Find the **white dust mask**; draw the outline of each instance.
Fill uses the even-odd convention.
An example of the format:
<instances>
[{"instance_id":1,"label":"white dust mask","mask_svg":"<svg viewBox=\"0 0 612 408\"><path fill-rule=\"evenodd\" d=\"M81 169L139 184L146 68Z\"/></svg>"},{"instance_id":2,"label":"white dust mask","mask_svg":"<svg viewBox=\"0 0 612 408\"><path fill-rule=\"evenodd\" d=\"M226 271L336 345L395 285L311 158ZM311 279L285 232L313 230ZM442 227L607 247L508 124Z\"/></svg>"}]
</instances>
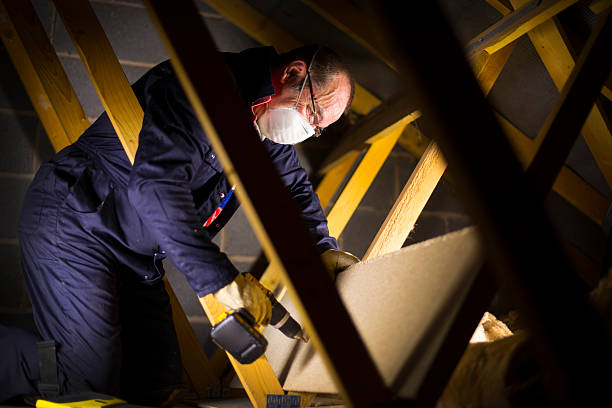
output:
<instances>
[{"instance_id":1,"label":"white dust mask","mask_svg":"<svg viewBox=\"0 0 612 408\"><path fill-rule=\"evenodd\" d=\"M268 109L258 118L257 123L262 139L267 138L276 143L293 145L301 142L314 135L315 131L307 120L299 113L295 107L289 108L272 108Z\"/></svg>"}]
</instances>

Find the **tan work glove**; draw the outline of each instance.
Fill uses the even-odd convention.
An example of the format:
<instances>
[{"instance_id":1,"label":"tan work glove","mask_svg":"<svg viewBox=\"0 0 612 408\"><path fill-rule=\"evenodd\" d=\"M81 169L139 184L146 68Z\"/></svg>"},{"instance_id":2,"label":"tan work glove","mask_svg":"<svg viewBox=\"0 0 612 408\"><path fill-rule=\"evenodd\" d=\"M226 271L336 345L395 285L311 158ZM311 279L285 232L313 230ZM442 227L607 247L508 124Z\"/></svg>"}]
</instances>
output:
<instances>
[{"instance_id":1,"label":"tan work glove","mask_svg":"<svg viewBox=\"0 0 612 408\"><path fill-rule=\"evenodd\" d=\"M265 292L255 283L245 278L241 273L233 281L213 294L216 300L229 309L238 310L242 308L247 310L253 317L256 323L264 326L269 323L271 316L271 303Z\"/></svg>"},{"instance_id":2,"label":"tan work glove","mask_svg":"<svg viewBox=\"0 0 612 408\"><path fill-rule=\"evenodd\" d=\"M337 250L333 249L328 249L321 254L321 259L326 269L334 282L336 279L338 274L356 263L360 262L360 259L354 255L347 252Z\"/></svg>"}]
</instances>

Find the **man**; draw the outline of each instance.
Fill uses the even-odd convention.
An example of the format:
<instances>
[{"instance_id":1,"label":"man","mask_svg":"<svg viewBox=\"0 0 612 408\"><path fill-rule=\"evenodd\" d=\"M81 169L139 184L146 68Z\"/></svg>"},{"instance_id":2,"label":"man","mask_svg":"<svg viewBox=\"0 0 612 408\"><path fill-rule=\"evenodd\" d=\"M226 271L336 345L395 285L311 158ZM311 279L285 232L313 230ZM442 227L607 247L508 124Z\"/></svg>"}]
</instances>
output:
<instances>
[{"instance_id":1,"label":"man","mask_svg":"<svg viewBox=\"0 0 612 408\"><path fill-rule=\"evenodd\" d=\"M254 284L244 278L211 240L237 209L239 204L220 164L181 87L168 60L152 69L132 86L145 113L135 161L132 167L105 112L76 142L42 165L27 193L19 223L19 236L24 274L41 340L53 341L58 351L37 351L37 338L26 332L0 327L0 348L7 358L0 357L0 401L18 395L50 390L65 394L83 391L103 392L142 404L160 404L174 389L181 387L182 368L167 295L163 285L162 259L166 257L183 273L198 296L212 294L228 308L246 308L260 324L266 324L270 316L270 302ZM349 107L353 93L352 77L333 51L324 47L306 46L278 56L270 46L224 55L246 102L252 107L254 125L289 191L298 204L304 221L332 274L338 272L340 264L352 264L358 259L338 250L337 240L329 236L325 216L291 144L299 143L338 120ZM50 381L38 372L39 357L43 372L52 372Z\"/></svg>"}]
</instances>

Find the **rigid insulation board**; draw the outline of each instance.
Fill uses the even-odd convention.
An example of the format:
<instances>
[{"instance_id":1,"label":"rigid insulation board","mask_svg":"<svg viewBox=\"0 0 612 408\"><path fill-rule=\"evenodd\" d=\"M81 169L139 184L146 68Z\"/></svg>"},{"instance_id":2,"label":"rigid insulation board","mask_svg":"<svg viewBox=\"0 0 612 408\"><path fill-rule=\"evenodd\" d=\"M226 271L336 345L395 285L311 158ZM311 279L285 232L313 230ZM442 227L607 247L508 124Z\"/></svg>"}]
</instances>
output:
<instances>
[{"instance_id":1,"label":"rigid insulation board","mask_svg":"<svg viewBox=\"0 0 612 408\"><path fill-rule=\"evenodd\" d=\"M339 275L337 282L337 288L346 307L387 385L403 397L414 397L477 272L482 264L483 257L477 231L471 227L410 246L390 254L357 264ZM307 344L289 339L273 328L268 328L263 332L269 342L266 356L285 390L324 393L337 393L336 388L322 360L315 350L311 341ZM282 301L292 315L300 319L289 298ZM360 356L355 355L355 368L358 369Z\"/></svg>"}]
</instances>

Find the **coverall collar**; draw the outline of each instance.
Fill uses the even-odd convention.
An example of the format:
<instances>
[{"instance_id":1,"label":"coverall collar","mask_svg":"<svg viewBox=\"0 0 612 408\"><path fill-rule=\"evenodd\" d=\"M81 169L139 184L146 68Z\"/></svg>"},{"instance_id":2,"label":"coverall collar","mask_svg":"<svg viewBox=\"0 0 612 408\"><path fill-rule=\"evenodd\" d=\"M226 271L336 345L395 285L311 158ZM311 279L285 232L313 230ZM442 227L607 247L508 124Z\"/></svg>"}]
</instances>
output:
<instances>
[{"instance_id":1,"label":"coverall collar","mask_svg":"<svg viewBox=\"0 0 612 408\"><path fill-rule=\"evenodd\" d=\"M273 62L278 56L274 48L270 46L248 49L238 53L225 53L226 59L232 70L243 97L250 106L256 105L275 94L272 78L271 68Z\"/></svg>"}]
</instances>

